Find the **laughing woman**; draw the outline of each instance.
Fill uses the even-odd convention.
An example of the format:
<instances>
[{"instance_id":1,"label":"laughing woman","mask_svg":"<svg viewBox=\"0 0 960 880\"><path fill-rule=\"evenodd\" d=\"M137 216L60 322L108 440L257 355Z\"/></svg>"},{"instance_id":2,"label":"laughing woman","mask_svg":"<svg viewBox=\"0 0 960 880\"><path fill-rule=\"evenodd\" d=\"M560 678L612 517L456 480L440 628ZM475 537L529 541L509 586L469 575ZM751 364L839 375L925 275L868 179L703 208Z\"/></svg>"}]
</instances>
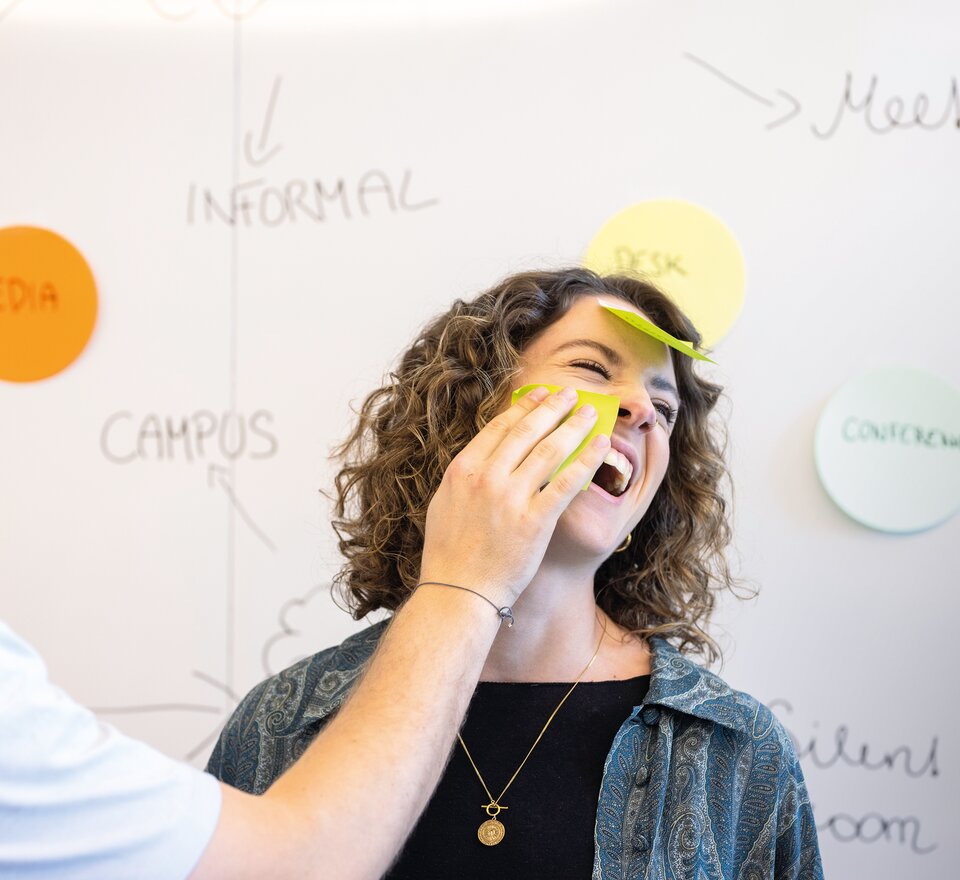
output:
<instances>
[{"instance_id":1,"label":"laughing woman","mask_svg":"<svg viewBox=\"0 0 960 880\"><path fill-rule=\"evenodd\" d=\"M414 589L467 591L505 620L488 659L445 775L388 875L392 878L744 878L823 878L815 827L803 776L789 738L769 710L690 659L716 660L716 647L704 631L717 593L732 586L724 555L729 533L721 487L726 472L710 420L721 389L695 373L693 359L604 309L601 302L642 316L673 337L700 342L694 327L662 293L642 281L574 269L515 275L470 302L458 301L414 340L387 383L365 399L356 428L341 449L343 465L336 481L336 528L346 561L338 583L355 616L398 608ZM224 781L249 792L262 792L302 753L348 697L387 624L380 623L271 677L249 692L224 730L207 768ZM561 422L577 400L572 388L616 396L620 404L603 465L546 532L517 505L536 506ZM511 390L526 385L562 386L555 394L538 389L511 406ZM596 418L589 406L563 424Z\"/></svg>"}]
</instances>

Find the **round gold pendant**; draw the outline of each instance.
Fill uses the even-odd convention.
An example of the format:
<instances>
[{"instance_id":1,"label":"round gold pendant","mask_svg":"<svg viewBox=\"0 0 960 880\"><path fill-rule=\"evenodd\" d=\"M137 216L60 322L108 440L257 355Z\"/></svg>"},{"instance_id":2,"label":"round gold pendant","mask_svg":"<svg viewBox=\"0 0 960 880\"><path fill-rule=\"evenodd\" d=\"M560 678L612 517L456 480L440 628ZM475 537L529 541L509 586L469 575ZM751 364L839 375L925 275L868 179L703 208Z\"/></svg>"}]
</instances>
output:
<instances>
[{"instance_id":1,"label":"round gold pendant","mask_svg":"<svg viewBox=\"0 0 960 880\"><path fill-rule=\"evenodd\" d=\"M492 846L499 844L503 840L505 833L504 825L495 818L490 818L480 825L478 831L478 838L483 845Z\"/></svg>"}]
</instances>

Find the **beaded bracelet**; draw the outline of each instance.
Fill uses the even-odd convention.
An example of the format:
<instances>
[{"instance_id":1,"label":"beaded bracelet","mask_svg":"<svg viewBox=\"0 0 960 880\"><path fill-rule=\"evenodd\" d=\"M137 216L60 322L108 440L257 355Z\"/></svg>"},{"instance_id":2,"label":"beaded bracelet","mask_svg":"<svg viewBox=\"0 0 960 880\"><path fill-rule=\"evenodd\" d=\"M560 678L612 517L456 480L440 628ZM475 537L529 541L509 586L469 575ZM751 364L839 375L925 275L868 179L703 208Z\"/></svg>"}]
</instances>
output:
<instances>
[{"instance_id":1,"label":"beaded bracelet","mask_svg":"<svg viewBox=\"0 0 960 880\"><path fill-rule=\"evenodd\" d=\"M436 585L454 588L472 593L487 601L497 612L501 620L506 622L508 628L512 628L515 622L512 609L507 606L499 607L488 598L481 593L470 588L450 583L428 581L418 583L415 588L426 585Z\"/></svg>"}]
</instances>

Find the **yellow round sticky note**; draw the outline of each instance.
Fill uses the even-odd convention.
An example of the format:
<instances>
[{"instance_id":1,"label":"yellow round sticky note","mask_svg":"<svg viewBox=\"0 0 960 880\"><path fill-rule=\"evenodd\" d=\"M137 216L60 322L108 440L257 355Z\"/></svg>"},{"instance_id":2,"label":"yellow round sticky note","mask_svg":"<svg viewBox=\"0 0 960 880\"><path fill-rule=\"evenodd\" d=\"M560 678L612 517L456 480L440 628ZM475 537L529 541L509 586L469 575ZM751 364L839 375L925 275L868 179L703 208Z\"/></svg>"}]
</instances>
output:
<instances>
[{"instance_id":1,"label":"yellow round sticky note","mask_svg":"<svg viewBox=\"0 0 960 880\"><path fill-rule=\"evenodd\" d=\"M679 200L653 200L633 205L619 212L604 225L589 244L583 264L600 274L629 274L649 280L671 297L693 322L703 337L703 347L712 347L732 326L743 304L745 282L744 261L736 239L726 226L712 214L697 205Z\"/></svg>"},{"instance_id":2,"label":"yellow round sticky note","mask_svg":"<svg viewBox=\"0 0 960 880\"><path fill-rule=\"evenodd\" d=\"M84 349L92 333L97 313L97 295L94 277L84 257L69 241L47 229L21 226L0 229L0 380L27 382L48 378L70 365Z\"/></svg>"}]
</instances>

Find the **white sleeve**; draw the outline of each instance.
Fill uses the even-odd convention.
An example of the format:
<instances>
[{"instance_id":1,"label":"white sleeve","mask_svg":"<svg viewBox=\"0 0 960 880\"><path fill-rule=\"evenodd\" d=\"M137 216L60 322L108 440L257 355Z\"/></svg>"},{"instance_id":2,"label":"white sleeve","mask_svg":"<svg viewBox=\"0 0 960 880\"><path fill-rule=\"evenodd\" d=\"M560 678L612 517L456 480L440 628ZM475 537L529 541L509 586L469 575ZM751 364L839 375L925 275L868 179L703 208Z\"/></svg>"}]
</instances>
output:
<instances>
[{"instance_id":1,"label":"white sleeve","mask_svg":"<svg viewBox=\"0 0 960 880\"><path fill-rule=\"evenodd\" d=\"M221 788L214 778L119 733L49 683L42 659L0 620L0 876L6 880L179 880L190 874L213 835L221 807Z\"/></svg>"}]
</instances>

